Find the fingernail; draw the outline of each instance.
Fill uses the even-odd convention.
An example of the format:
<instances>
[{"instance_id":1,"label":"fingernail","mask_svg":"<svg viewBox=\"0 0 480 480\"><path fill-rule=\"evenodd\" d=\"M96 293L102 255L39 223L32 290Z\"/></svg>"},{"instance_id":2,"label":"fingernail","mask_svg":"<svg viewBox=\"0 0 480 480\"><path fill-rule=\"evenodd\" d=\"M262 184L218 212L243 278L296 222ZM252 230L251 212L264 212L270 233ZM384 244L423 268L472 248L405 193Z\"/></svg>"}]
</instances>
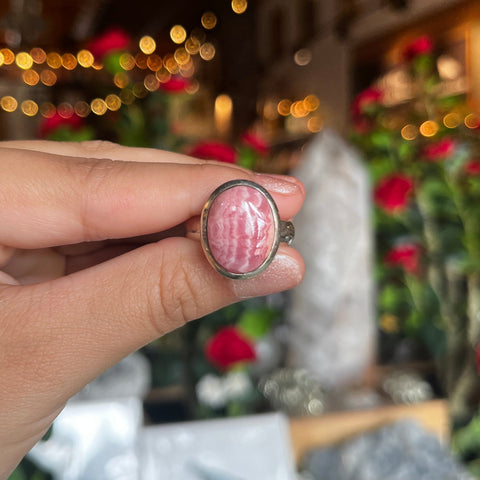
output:
<instances>
[{"instance_id":1,"label":"fingernail","mask_svg":"<svg viewBox=\"0 0 480 480\"><path fill-rule=\"evenodd\" d=\"M258 174L257 172L256 177L257 182L259 183L268 190L276 193L285 194L291 194L296 193L303 190L303 186L300 181L293 177L281 175L269 174Z\"/></svg>"},{"instance_id":2,"label":"fingernail","mask_svg":"<svg viewBox=\"0 0 480 480\"><path fill-rule=\"evenodd\" d=\"M246 280L232 280L234 292L238 298L248 298L262 296L290 289L298 285L301 281L303 277L304 269L303 261L298 253L292 249L289 249L293 256L283 253L278 253L272 263L266 271L256 277Z\"/></svg>"}]
</instances>

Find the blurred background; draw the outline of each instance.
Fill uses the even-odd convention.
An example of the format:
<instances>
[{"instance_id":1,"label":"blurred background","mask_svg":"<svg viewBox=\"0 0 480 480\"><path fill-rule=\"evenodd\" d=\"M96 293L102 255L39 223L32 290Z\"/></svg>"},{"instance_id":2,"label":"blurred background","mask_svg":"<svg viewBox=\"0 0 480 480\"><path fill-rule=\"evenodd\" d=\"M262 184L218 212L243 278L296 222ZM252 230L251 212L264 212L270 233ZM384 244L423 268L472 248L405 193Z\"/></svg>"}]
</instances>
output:
<instances>
[{"instance_id":1,"label":"blurred background","mask_svg":"<svg viewBox=\"0 0 480 480\"><path fill-rule=\"evenodd\" d=\"M158 148L233 163L262 172L297 174L308 190L304 208L296 219L296 245L306 260L307 272L304 283L292 292L238 303L183 327L130 356L87 387L71 401L48 434L13 473L11 479L292 479L477 478L480 474L479 362L480 312L480 3L472 0L166 0L6 0L0 1L0 139L40 138L61 141L108 140L126 145Z\"/></svg>"}]
</instances>

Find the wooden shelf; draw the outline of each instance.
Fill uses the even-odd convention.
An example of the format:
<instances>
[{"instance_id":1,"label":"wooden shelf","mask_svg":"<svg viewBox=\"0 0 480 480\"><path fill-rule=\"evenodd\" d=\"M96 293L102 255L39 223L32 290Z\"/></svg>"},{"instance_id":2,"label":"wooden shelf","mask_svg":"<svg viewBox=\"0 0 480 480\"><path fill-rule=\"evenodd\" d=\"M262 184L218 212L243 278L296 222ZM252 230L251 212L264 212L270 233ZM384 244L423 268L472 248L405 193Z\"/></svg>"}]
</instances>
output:
<instances>
[{"instance_id":1,"label":"wooden shelf","mask_svg":"<svg viewBox=\"0 0 480 480\"><path fill-rule=\"evenodd\" d=\"M345 411L327 414L317 417L304 417L291 419L290 424L292 445L296 462L299 462L305 453L312 448L331 446L363 432L375 429L386 424L402 419L413 419L438 436L441 442L446 442L449 438L450 432L447 402L443 400L436 400L413 405L392 405L369 410L353 411Z\"/></svg>"}]
</instances>

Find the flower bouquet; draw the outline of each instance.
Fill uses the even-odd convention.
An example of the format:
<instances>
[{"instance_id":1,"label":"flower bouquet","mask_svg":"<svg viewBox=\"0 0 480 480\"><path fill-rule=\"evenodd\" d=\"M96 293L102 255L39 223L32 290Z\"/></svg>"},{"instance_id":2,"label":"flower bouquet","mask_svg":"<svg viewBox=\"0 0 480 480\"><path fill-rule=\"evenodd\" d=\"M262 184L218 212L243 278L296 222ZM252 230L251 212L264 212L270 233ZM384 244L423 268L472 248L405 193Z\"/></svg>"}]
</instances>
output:
<instances>
[{"instance_id":1,"label":"flower bouquet","mask_svg":"<svg viewBox=\"0 0 480 480\"><path fill-rule=\"evenodd\" d=\"M384 355L389 357L384 345L393 346L392 338L415 337L423 344L436 365L441 388L449 401L453 425L458 434L454 443L469 459L480 454L480 441L473 441L472 429L479 431L477 415L480 396L480 379L477 368L480 328L480 117L470 109L464 95L447 95L438 71L434 45L429 37L424 36L408 45L403 54L411 92L410 98L400 104L388 106L384 99L384 92L375 85L358 94L353 105L353 140L366 159L372 176L377 258L378 308Z\"/></svg>"}]
</instances>

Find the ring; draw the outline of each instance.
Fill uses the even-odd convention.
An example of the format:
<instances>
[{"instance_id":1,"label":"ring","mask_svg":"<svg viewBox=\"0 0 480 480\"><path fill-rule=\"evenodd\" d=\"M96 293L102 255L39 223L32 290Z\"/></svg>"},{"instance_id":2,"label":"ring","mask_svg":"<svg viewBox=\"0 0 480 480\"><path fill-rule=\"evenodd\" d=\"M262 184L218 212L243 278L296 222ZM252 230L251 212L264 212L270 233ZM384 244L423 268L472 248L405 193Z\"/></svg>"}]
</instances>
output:
<instances>
[{"instance_id":1,"label":"ring","mask_svg":"<svg viewBox=\"0 0 480 480\"><path fill-rule=\"evenodd\" d=\"M203 209L201 217L201 243L207 258L210 263L218 272L227 277L235 279L245 279L250 278L264 271L272 261L278 249L280 241L290 245L294 238L295 231L292 222L280 220L277 205L266 189L252 181L240 179L227 182L218 187L209 198Z\"/></svg>"}]
</instances>

